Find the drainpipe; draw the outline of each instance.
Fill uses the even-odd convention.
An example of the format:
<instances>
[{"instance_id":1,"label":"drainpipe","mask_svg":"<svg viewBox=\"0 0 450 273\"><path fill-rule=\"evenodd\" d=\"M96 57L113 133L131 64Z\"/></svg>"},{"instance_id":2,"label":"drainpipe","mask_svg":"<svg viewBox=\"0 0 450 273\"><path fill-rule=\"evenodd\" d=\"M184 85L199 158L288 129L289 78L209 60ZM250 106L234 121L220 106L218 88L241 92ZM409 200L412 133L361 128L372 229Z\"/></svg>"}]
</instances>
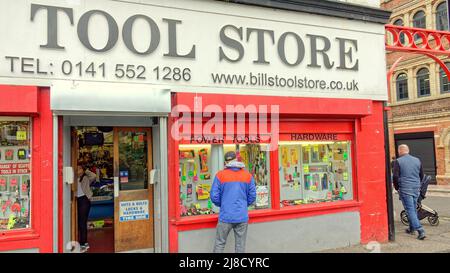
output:
<instances>
[{"instance_id":1,"label":"drainpipe","mask_svg":"<svg viewBox=\"0 0 450 273\"><path fill-rule=\"evenodd\" d=\"M388 121L388 117L387 112L389 109L387 106L387 102L384 102L383 115L384 132L385 146L385 160L386 168L385 166L386 194L387 205L388 225L388 235L389 241L395 241L395 232L394 213L393 202L392 187L391 174L390 153L389 136Z\"/></svg>"}]
</instances>

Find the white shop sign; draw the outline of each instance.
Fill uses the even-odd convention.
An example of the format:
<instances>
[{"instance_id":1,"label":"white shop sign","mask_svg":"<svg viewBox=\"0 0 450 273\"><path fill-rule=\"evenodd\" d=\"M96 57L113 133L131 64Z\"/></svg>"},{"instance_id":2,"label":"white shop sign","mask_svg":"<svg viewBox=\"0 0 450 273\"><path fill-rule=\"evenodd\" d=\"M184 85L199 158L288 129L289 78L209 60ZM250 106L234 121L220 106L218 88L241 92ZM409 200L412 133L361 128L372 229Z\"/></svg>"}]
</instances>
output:
<instances>
[{"instance_id":1,"label":"white shop sign","mask_svg":"<svg viewBox=\"0 0 450 273\"><path fill-rule=\"evenodd\" d=\"M136 200L134 201L128 201L120 202L119 205L119 221L122 222L138 220L148 220L149 218L149 204L148 200Z\"/></svg>"},{"instance_id":2,"label":"white shop sign","mask_svg":"<svg viewBox=\"0 0 450 273\"><path fill-rule=\"evenodd\" d=\"M0 5L0 83L10 82L50 84L59 80L146 84L161 86L177 91L213 92L285 96L297 96L343 98L387 99L384 40L384 26L380 24L303 13L284 11L217 1L179 0L166 1L158 0L135 1L85 0L69 1L49 0L1 0Z\"/></svg>"}]
</instances>

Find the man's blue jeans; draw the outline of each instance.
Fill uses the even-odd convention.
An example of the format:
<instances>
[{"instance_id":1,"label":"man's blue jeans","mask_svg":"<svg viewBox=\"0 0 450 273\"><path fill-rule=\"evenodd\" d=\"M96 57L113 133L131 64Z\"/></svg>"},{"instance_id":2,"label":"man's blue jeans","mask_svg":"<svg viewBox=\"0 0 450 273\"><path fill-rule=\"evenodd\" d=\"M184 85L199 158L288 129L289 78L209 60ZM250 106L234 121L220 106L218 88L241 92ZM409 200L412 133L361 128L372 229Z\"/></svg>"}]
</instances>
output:
<instances>
[{"instance_id":1,"label":"man's blue jeans","mask_svg":"<svg viewBox=\"0 0 450 273\"><path fill-rule=\"evenodd\" d=\"M419 221L417 213L417 208L418 196L408 195L410 194L399 193L400 195L400 199L402 202L408 217L409 224L410 228L411 231L415 231L424 232L424 230Z\"/></svg>"}]
</instances>

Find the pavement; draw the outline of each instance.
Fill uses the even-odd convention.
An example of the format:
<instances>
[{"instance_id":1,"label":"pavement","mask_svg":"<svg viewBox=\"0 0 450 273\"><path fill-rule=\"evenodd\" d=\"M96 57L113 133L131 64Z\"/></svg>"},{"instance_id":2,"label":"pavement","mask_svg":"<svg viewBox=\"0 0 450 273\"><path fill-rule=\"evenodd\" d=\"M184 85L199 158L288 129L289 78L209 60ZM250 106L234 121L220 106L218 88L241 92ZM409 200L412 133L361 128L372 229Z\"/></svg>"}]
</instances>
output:
<instances>
[{"instance_id":1,"label":"pavement","mask_svg":"<svg viewBox=\"0 0 450 273\"><path fill-rule=\"evenodd\" d=\"M446 197L450 196L450 185L430 185L428 186L427 195L433 196L437 196Z\"/></svg>"},{"instance_id":2,"label":"pavement","mask_svg":"<svg viewBox=\"0 0 450 273\"><path fill-rule=\"evenodd\" d=\"M406 226L401 223L399 217L400 213L403 209L397 193L393 193L395 230L395 241L386 243L371 242L366 245L359 245L323 251L320 253L450 253L450 187L439 187L430 187L427 193L427 198L422 202L427 206L437 211L439 215L440 224L437 226L431 226L425 218L421 222L426 232L427 238L422 241L416 239L417 235L413 236L405 233Z\"/></svg>"}]
</instances>

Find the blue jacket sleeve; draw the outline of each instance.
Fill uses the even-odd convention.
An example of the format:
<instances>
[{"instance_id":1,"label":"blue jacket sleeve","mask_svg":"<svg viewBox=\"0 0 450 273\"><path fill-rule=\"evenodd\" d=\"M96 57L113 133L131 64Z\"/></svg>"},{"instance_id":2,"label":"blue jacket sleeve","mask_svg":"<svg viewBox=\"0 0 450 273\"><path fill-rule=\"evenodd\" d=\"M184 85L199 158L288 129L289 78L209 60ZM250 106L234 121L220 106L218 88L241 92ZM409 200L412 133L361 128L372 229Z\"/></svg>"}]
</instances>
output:
<instances>
[{"instance_id":1,"label":"blue jacket sleeve","mask_svg":"<svg viewBox=\"0 0 450 273\"><path fill-rule=\"evenodd\" d=\"M248 206L252 205L255 202L256 198L256 188L254 179L252 176L251 181L248 186L248 190L247 203Z\"/></svg>"},{"instance_id":2,"label":"blue jacket sleeve","mask_svg":"<svg viewBox=\"0 0 450 273\"><path fill-rule=\"evenodd\" d=\"M220 207L221 203L221 184L219 180L216 175L216 177L214 179L211 190L210 195L211 200L215 206Z\"/></svg>"}]
</instances>

